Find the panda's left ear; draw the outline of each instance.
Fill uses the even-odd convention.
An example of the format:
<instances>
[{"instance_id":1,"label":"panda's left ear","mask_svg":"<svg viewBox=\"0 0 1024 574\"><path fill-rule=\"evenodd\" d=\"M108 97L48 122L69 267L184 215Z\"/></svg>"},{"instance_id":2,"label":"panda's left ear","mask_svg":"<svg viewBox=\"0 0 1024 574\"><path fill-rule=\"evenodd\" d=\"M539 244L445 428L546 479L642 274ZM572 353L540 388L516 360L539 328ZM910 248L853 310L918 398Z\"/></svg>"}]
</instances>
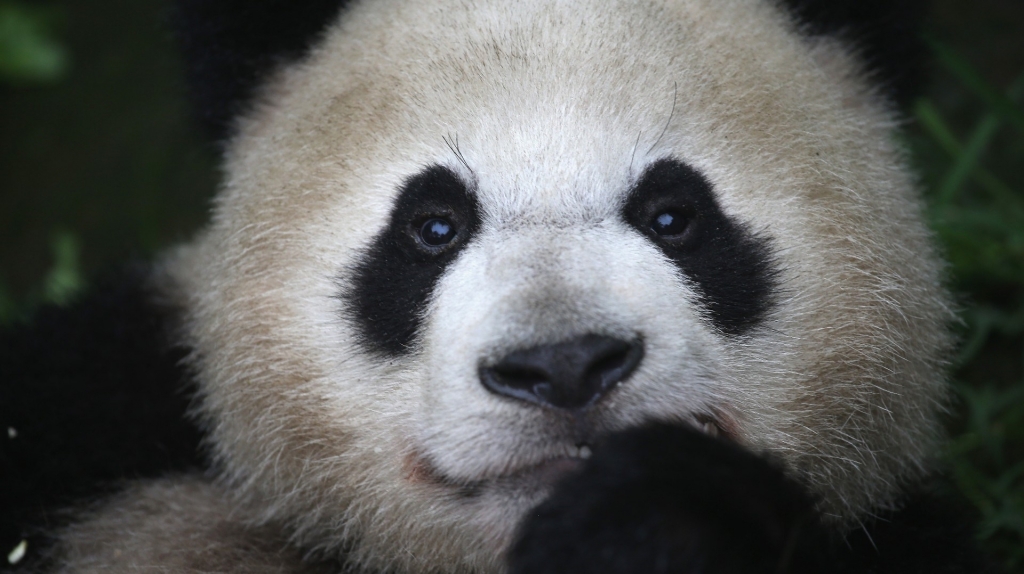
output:
<instances>
[{"instance_id":1,"label":"panda's left ear","mask_svg":"<svg viewBox=\"0 0 1024 574\"><path fill-rule=\"evenodd\" d=\"M245 109L258 87L275 68L293 61L305 54L317 37L339 14L349 0L175 0L171 19L183 53L192 103L199 120L216 140L228 140L236 116Z\"/></svg>"},{"instance_id":2,"label":"panda's left ear","mask_svg":"<svg viewBox=\"0 0 1024 574\"><path fill-rule=\"evenodd\" d=\"M789 10L807 35L832 35L851 43L896 103L905 108L918 96L923 84L924 47L920 37L920 30L930 2L926 0L781 0L781 5Z\"/></svg>"}]
</instances>

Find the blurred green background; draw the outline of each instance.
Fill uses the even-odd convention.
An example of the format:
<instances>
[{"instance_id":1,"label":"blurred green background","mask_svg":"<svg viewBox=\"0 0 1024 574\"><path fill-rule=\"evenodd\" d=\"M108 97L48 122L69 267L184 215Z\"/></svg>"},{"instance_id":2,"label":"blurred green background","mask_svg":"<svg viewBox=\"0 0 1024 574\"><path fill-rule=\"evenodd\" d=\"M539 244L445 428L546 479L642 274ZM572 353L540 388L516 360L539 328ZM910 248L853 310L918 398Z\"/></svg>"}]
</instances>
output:
<instances>
[{"instance_id":1,"label":"blurred green background","mask_svg":"<svg viewBox=\"0 0 1024 574\"><path fill-rule=\"evenodd\" d=\"M0 324L20 319L41 302L64 303L100 271L128 258L143 258L190 235L204 221L217 178L216 153L189 121L173 44L164 24L164 0L83 0L0 2ZM960 298L961 344L953 376L958 401L947 420L952 439L944 456L954 483L982 516L978 537L1013 572L1024 572L1024 104L1024 0L937 0L925 30L932 58L926 95L915 104L904 138L922 177L932 224L951 262L950 284Z\"/></svg>"}]
</instances>

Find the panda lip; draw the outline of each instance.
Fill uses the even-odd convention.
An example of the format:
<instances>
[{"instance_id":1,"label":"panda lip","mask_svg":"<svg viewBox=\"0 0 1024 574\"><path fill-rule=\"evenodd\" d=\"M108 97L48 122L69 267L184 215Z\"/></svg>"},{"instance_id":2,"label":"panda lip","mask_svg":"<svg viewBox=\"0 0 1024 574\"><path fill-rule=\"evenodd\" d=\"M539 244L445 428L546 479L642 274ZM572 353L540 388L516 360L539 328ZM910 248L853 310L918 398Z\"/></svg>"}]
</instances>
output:
<instances>
[{"instance_id":1,"label":"panda lip","mask_svg":"<svg viewBox=\"0 0 1024 574\"><path fill-rule=\"evenodd\" d=\"M553 483L563 476L582 467L583 463L592 456L592 448L590 444L583 443L565 447L563 452L542 459L537 462L517 467L496 477L497 479L520 478L528 478L535 481Z\"/></svg>"},{"instance_id":2,"label":"panda lip","mask_svg":"<svg viewBox=\"0 0 1024 574\"><path fill-rule=\"evenodd\" d=\"M584 458L564 456L546 459L538 463L521 468L511 473L497 478L502 479L525 480L536 483L553 484L567 475L577 471L583 466Z\"/></svg>"},{"instance_id":3,"label":"panda lip","mask_svg":"<svg viewBox=\"0 0 1024 574\"><path fill-rule=\"evenodd\" d=\"M425 482L462 488L479 487L491 481L526 480L531 482L552 484L564 476L581 468L586 461L592 457L594 445L588 442L579 442L550 450L547 455L526 463L509 467L498 473L476 479L456 478L448 475L434 465L429 458L416 450L411 451L405 461L407 479L416 482ZM736 440L728 418L724 418L717 413L714 415L702 413L693 415L687 421L696 430L710 437L728 440Z\"/></svg>"},{"instance_id":4,"label":"panda lip","mask_svg":"<svg viewBox=\"0 0 1024 574\"><path fill-rule=\"evenodd\" d=\"M511 480L515 481L526 480L536 483L554 483L560 478L582 467L583 463L592 456L592 447L590 443L581 442L554 450L544 457L528 463L511 467L487 478L475 479L459 479L449 476L434 465L430 459L417 450L410 451L405 460L406 479L414 482L431 483L462 488L483 486L486 482Z\"/></svg>"}]
</instances>

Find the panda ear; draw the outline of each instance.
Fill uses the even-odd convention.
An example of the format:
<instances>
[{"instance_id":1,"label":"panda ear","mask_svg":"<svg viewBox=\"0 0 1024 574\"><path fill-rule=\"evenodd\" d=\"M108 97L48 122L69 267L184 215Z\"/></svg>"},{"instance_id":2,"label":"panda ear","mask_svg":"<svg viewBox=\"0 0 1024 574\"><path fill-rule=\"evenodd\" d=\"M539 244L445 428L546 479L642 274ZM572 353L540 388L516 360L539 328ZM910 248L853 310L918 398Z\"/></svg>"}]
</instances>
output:
<instances>
[{"instance_id":1,"label":"panda ear","mask_svg":"<svg viewBox=\"0 0 1024 574\"><path fill-rule=\"evenodd\" d=\"M789 9L806 34L813 36L826 35L837 36L852 44L895 102L905 109L919 93L923 80L924 47L919 33L929 4L928 0L782 0L782 5Z\"/></svg>"},{"instance_id":2,"label":"panda ear","mask_svg":"<svg viewBox=\"0 0 1024 574\"><path fill-rule=\"evenodd\" d=\"M256 89L276 67L298 58L305 54L317 37L340 12L348 0L176 0L172 15L172 22L185 59L186 74L193 106L201 122L215 139L224 140L230 137L233 119L246 105Z\"/></svg>"}]
</instances>

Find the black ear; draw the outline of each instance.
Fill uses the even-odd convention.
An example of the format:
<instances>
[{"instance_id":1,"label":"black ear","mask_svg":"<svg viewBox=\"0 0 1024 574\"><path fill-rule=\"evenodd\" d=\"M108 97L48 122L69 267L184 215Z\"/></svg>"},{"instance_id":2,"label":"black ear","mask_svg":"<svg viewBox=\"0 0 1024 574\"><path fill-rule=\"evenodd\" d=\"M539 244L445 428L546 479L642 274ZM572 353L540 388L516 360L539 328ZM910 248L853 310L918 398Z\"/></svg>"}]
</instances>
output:
<instances>
[{"instance_id":1,"label":"black ear","mask_svg":"<svg viewBox=\"0 0 1024 574\"><path fill-rule=\"evenodd\" d=\"M919 34L929 0L783 0L783 5L787 7L809 35L837 35L850 42L859 50L869 69L874 72L894 101L902 107L906 108L919 93L923 78L924 47Z\"/></svg>"},{"instance_id":2,"label":"black ear","mask_svg":"<svg viewBox=\"0 0 1024 574\"><path fill-rule=\"evenodd\" d=\"M184 55L190 92L197 115L213 137L219 140L229 138L233 119L245 106L257 87L275 67L302 56L325 28L340 12L348 0L177 0L173 14L173 24Z\"/></svg>"}]
</instances>

